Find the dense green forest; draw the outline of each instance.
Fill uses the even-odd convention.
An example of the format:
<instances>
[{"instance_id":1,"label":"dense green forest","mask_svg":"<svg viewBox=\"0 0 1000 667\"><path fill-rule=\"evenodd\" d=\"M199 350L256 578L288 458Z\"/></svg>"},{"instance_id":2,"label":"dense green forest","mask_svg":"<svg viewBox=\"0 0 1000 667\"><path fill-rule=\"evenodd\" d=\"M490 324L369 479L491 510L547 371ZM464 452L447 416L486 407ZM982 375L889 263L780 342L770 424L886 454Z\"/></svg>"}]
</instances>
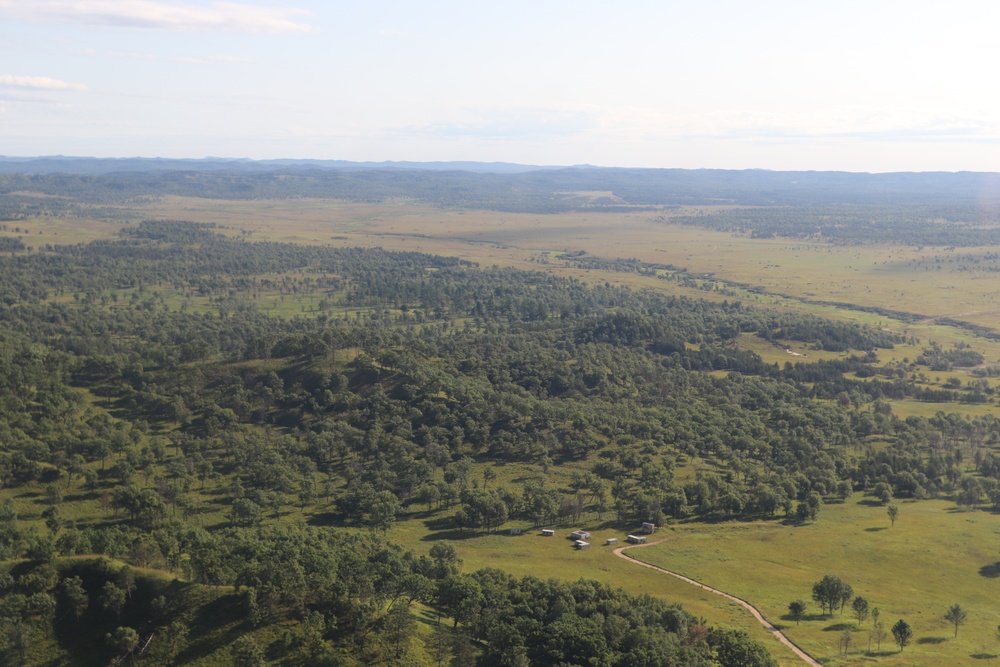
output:
<instances>
[{"instance_id":1,"label":"dense green forest","mask_svg":"<svg viewBox=\"0 0 1000 667\"><path fill-rule=\"evenodd\" d=\"M0 260L0 520L0 556L12 564L0 585L4 659L30 665L51 651L67 664L96 664L127 655L143 664L188 664L220 644L233 645L238 664L368 664L402 659L489 665L579 665L770 664L766 653L740 632L709 628L677 607L596 584L517 579L498 571L463 572L456 548L443 541L421 554L391 545L392 525L408 514L425 511L445 534L494 532L507 525L564 526L586 517L615 524L748 518L796 523L814 520L824 505L863 489L876 500L949 496L962 505L1000 504L1000 466L989 447L1000 441L1000 422L991 417L896 418L884 399L993 402L987 381L930 390L921 381L922 371L982 362L971 349L930 346L913 362L880 365L877 353L904 341L884 330L726 302L709 302L420 254L252 242L222 237L211 226L179 221L150 221L124 229L120 240L6 253ZM770 364L735 344L744 335L842 353L837 360ZM229 630L199 622L175 586L195 597L197 586L226 587L201 600ZM450 620L418 642L411 611L419 604ZM286 630L264 646L256 645L252 632L281 625ZM184 581L159 581L135 570L152 566ZM496 466L516 466L523 474L497 481ZM280 313L261 305L266 294L288 304Z\"/></svg>"}]
</instances>

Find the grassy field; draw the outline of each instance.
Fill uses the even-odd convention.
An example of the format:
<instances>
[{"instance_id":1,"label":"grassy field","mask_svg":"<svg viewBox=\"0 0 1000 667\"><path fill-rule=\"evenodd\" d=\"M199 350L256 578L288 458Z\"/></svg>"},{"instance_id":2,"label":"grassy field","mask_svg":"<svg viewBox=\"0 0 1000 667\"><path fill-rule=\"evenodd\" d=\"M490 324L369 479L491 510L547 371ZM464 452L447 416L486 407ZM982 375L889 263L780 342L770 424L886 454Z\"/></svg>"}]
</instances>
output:
<instances>
[{"instance_id":1,"label":"grassy field","mask_svg":"<svg viewBox=\"0 0 1000 667\"><path fill-rule=\"evenodd\" d=\"M803 526L789 526L772 523L738 523L679 527L667 542L631 552L636 558L680 573L752 602L774 623L783 626L789 637L824 664L835 665L876 664L885 665L979 665L1000 663L1000 641L994 636L1000 617L996 602L1000 589L1000 555L996 547L1000 516L982 511L960 512L948 501L924 501L900 504L901 515L892 528L884 508L856 495L842 505L824 505L816 523ZM826 574L839 576L879 609L887 630L901 617L914 628L913 642L900 653L889 634L878 651L867 654L870 618L854 634L849 656L840 655L839 644L843 628L857 625L848 607L842 616L824 617L811 599L811 586ZM968 611L968 622L960 627L958 637L943 614L956 602ZM810 603L806 618L797 626L787 615L788 603L798 598Z\"/></svg>"}]
</instances>

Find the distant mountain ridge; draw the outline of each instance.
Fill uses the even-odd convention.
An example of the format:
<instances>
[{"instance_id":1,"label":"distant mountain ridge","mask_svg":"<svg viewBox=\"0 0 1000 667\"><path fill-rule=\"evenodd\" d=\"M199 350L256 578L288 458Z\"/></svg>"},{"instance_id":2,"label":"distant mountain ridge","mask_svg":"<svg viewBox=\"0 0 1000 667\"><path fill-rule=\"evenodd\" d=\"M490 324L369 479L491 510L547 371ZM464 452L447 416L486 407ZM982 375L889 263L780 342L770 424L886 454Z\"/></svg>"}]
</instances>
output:
<instances>
[{"instance_id":1,"label":"distant mountain ridge","mask_svg":"<svg viewBox=\"0 0 1000 667\"><path fill-rule=\"evenodd\" d=\"M858 172L624 168L591 166L539 166L497 162L356 162L333 160L170 159L166 158L0 157L0 195L8 198L26 192L69 195L93 203L167 194L226 199L252 199L293 197L332 198L371 202L403 198L439 206L542 213L597 209L607 211L670 206L823 207L824 211L788 213L794 217L810 217L819 225L825 215L870 222L888 217L898 220L913 219L912 207L921 207L917 217L924 221L941 220L994 224L1000 217L1000 173L968 172L928 172L862 173ZM758 221L745 219L733 222L714 221L709 224L735 229L762 229ZM26 215L24 206L7 203L13 215ZM743 219L756 215L751 211L742 213Z\"/></svg>"}]
</instances>

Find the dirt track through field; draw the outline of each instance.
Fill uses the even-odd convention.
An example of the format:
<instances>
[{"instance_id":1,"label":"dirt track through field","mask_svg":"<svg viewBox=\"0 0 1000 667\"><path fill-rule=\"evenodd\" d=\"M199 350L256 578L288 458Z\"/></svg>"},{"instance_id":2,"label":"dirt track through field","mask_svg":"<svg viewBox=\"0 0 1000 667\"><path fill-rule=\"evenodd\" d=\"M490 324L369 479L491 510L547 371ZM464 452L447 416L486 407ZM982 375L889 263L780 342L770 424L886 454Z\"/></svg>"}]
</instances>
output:
<instances>
[{"instance_id":1,"label":"dirt track through field","mask_svg":"<svg viewBox=\"0 0 1000 667\"><path fill-rule=\"evenodd\" d=\"M637 548L659 544L668 540L661 540L651 543L621 546L613 550L613 554L637 565L649 568L674 577L705 590L723 597L738 604L746 609L770 632L782 643L788 647L807 664L813 667L822 667L822 665L797 646L778 629L765 619L759 610L749 603L732 595L706 585L680 574L639 560L622 552L628 549Z\"/></svg>"}]
</instances>

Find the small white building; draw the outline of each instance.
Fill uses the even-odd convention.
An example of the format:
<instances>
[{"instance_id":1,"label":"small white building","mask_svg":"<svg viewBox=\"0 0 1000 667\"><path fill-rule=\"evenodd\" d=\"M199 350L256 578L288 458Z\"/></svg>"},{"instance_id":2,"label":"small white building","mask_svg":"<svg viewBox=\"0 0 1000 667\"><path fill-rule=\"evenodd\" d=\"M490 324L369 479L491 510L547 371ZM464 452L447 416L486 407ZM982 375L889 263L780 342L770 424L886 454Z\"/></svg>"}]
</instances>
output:
<instances>
[{"instance_id":1,"label":"small white building","mask_svg":"<svg viewBox=\"0 0 1000 667\"><path fill-rule=\"evenodd\" d=\"M591 534L589 532L581 530L571 532L571 538L575 540L588 540L591 538Z\"/></svg>"},{"instance_id":2,"label":"small white building","mask_svg":"<svg viewBox=\"0 0 1000 667\"><path fill-rule=\"evenodd\" d=\"M614 545L618 543L618 539L616 538L608 538L606 541L605 545Z\"/></svg>"},{"instance_id":3,"label":"small white building","mask_svg":"<svg viewBox=\"0 0 1000 667\"><path fill-rule=\"evenodd\" d=\"M542 529L541 534L543 536L549 537L554 536L555 532L553 529Z\"/></svg>"},{"instance_id":4,"label":"small white building","mask_svg":"<svg viewBox=\"0 0 1000 667\"><path fill-rule=\"evenodd\" d=\"M654 523L644 522L642 525L642 532L646 534L651 534L655 532L656 527Z\"/></svg>"},{"instance_id":5,"label":"small white building","mask_svg":"<svg viewBox=\"0 0 1000 667\"><path fill-rule=\"evenodd\" d=\"M522 533L522 529L517 527L513 527L509 529L509 534L513 536L516 535L521 535Z\"/></svg>"},{"instance_id":6,"label":"small white building","mask_svg":"<svg viewBox=\"0 0 1000 667\"><path fill-rule=\"evenodd\" d=\"M576 549L581 550L590 548L590 543L582 540L576 540L575 545Z\"/></svg>"},{"instance_id":7,"label":"small white building","mask_svg":"<svg viewBox=\"0 0 1000 667\"><path fill-rule=\"evenodd\" d=\"M643 544L647 542L647 537L643 535L627 535L627 541L632 544Z\"/></svg>"}]
</instances>

